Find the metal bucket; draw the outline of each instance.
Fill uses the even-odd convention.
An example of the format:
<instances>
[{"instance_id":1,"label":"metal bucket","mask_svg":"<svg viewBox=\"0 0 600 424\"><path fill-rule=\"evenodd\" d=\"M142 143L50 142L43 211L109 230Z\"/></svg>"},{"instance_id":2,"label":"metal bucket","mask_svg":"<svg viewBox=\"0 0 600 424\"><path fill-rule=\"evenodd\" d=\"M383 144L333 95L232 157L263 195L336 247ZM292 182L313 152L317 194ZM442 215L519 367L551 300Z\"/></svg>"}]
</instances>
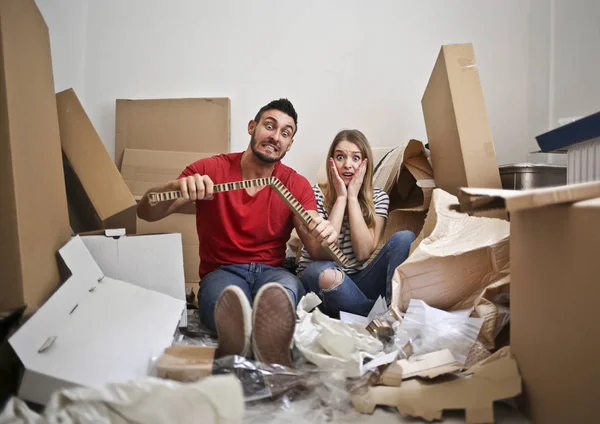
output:
<instances>
[{"instance_id":1,"label":"metal bucket","mask_svg":"<svg viewBox=\"0 0 600 424\"><path fill-rule=\"evenodd\" d=\"M524 163L514 164L503 165L499 167L502 185L503 189L516 190L521 190L534 188L547 187L566 185L567 181L567 168L563 165L555 165Z\"/></svg>"}]
</instances>

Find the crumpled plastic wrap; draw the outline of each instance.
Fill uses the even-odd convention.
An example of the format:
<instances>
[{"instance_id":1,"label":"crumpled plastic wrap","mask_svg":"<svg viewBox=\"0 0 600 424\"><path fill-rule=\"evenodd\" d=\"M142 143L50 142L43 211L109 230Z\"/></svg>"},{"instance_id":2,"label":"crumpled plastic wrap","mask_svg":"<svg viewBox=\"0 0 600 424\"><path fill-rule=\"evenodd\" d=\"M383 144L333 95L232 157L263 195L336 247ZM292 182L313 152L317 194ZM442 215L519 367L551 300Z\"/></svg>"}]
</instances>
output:
<instances>
[{"instance_id":1,"label":"crumpled plastic wrap","mask_svg":"<svg viewBox=\"0 0 600 424\"><path fill-rule=\"evenodd\" d=\"M343 371L347 377L360 377L363 373L362 365L364 361L375 357L383 352L383 345L381 341L369 334L366 330L362 332L344 322L330 318L317 309L308 312L321 302L314 293L308 293L299 303L297 310L299 320L296 326L294 337L294 343L296 347L307 360L323 369Z\"/></svg>"},{"instance_id":2,"label":"crumpled plastic wrap","mask_svg":"<svg viewBox=\"0 0 600 424\"><path fill-rule=\"evenodd\" d=\"M27 407L25 403L17 398L12 398L0 416L0 424L51 423L109 423L114 424L137 423L186 423L227 424L242 423L244 408L242 387L239 381L232 376L212 376L193 383L181 383L152 377L125 383L107 385L101 388L72 388L55 392L42 414L38 415Z\"/></svg>"},{"instance_id":3,"label":"crumpled plastic wrap","mask_svg":"<svg viewBox=\"0 0 600 424\"><path fill-rule=\"evenodd\" d=\"M398 346L403 346L410 342L413 354L420 355L444 349L449 349L457 362L464 365L473 346L476 342L483 322L482 318L469 317L466 313L451 313L428 306L424 301L412 299L402 321L396 332L396 342Z\"/></svg>"}]
</instances>

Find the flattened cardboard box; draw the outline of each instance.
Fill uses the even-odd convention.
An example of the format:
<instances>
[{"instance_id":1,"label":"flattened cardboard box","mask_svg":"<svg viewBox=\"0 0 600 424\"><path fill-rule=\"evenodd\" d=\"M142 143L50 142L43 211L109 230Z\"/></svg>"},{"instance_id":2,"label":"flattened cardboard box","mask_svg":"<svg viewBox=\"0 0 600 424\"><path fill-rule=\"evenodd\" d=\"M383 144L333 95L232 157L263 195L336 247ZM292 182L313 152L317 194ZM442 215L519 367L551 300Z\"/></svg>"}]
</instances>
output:
<instances>
[{"instance_id":1,"label":"flattened cardboard box","mask_svg":"<svg viewBox=\"0 0 600 424\"><path fill-rule=\"evenodd\" d=\"M70 206L84 228L74 228L76 233L105 228L126 228L129 234L135 234L135 202L132 195L102 142L73 90L69 89L56 95L61 137L61 144L65 159L65 178Z\"/></svg>"},{"instance_id":2,"label":"flattened cardboard box","mask_svg":"<svg viewBox=\"0 0 600 424\"><path fill-rule=\"evenodd\" d=\"M186 303L173 297L105 276L79 237L75 237L60 249L60 256L73 274L39 310L8 340L25 367L18 395L25 400L45 405L53 392L60 389L75 386L99 388L108 383L116 383L141 378L149 374L149 365L152 357L157 356L172 343L174 332L185 308Z\"/></svg>"},{"instance_id":3,"label":"flattened cardboard box","mask_svg":"<svg viewBox=\"0 0 600 424\"><path fill-rule=\"evenodd\" d=\"M230 152L230 100L226 98L182 98L174 99L131 100L117 99L116 106L115 161L120 170L125 148L153 150L162 150L182 152L205 152L226 153Z\"/></svg>"},{"instance_id":4,"label":"flattened cardboard box","mask_svg":"<svg viewBox=\"0 0 600 424\"><path fill-rule=\"evenodd\" d=\"M0 312L28 305L27 314L32 313L45 301L59 285L60 279L55 253L58 249L70 239L70 231L62 162L48 30L46 23L33 0L0 0L0 142L0 232L1 236L0 251Z\"/></svg>"},{"instance_id":5,"label":"flattened cardboard box","mask_svg":"<svg viewBox=\"0 0 600 424\"><path fill-rule=\"evenodd\" d=\"M498 208L498 203L504 203L511 215L511 293L510 297L511 321L511 347L517 360L524 384L526 409L535 423L597 422L598 391L597 387L600 375L597 359L600 348L600 322L594 315L600 295L600 263L598 257L600 243L600 182L595 182L547 189L527 190L519 192L463 189L464 194L459 197L466 211L473 206L472 200Z\"/></svg>"},{"instance_id":6,"label":"flattened cardboard box","mask_svg":"<svg viewBox=\"0 0 600 424\"><path fill-rule=\"evenodd\" d=\"M443 45L442 46L422 99L422 106L436 183L438 187L456 196L460 187L471 187L502 188L495 150L472 44Z\"/></svg>"}]
</instances>

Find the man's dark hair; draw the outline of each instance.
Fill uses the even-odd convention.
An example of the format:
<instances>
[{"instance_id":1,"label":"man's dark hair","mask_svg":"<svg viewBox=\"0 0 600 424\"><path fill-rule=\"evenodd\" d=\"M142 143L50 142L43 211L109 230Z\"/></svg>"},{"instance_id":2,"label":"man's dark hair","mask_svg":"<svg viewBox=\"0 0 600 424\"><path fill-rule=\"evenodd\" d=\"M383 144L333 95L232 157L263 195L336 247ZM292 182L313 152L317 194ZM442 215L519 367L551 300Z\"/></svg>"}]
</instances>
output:
<instances>
[{"instance_id":1,"label":"man's dark hair","mask_svg":"<svg viewBox=\"0 0 600 424\"><path fill-rule=\"evenodd\" d=\"M279 100L274 100L269 103L261 108L256 115L254 120L257 124L259 122L264 112L270 110L278 110L290 116L293 120L296 128L294 132L297 132L297 114L292 104L288 99L284 98L280 98Z\"/></svg>"}]
</instances>

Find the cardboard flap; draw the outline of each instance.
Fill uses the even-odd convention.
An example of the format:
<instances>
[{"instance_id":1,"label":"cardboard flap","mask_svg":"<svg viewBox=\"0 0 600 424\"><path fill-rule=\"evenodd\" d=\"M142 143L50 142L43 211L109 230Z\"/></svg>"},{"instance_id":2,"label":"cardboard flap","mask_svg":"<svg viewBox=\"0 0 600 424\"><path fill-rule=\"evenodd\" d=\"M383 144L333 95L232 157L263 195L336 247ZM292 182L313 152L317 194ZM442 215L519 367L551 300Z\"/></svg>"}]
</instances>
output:
<instances>
[{"instance_id":1,"label":"cardboard flap","mask_svg":"<svg viewBox=\"0 0 600 424\"><path fill-rule=\"evenodd\" d=\"M200 159L207 158L215 155L216 153L179 152L154 150L132 149L124 149L124 151L121 173L127 185L135 197L141 197L150 189L157 186L178 178L182 171L189 165Z\"/></svg>"},{"instance_id":2,"label":"cardboard flap","mask_svg":"<svg viewBox=\"0 0 600 424\"><path fill-rule=\"evenodd\" d=\"M157 356L172 343L173 335L185 306L185 302L126 282L105 277L80 238L75 237L59 250L60 255L73 274L58 290L15 334L9 341L25 367L25 373L19 394L23 399L42 404L47 403L52 391L70 385L98 387L111 382L120 382L147 376L150 357ZM44 382L45 391L40 390L39 382Z\"/></svg>"},{"instance_id":3,"label":"cardboard flap","mask_svg":"<svg viewBox=\"0 0 600 424\"><path fill-rule=\"evenodd\" d=\"M585 183L565 186L525 190L521 191L475 188L461 188L458 196L459 204L458 209L462 212L470 212L483 211L495 209L505 209L510 212L514 212L521 210L567 203L571 203L600 197L600 182Z\"/></svg>"}]
</instances>

